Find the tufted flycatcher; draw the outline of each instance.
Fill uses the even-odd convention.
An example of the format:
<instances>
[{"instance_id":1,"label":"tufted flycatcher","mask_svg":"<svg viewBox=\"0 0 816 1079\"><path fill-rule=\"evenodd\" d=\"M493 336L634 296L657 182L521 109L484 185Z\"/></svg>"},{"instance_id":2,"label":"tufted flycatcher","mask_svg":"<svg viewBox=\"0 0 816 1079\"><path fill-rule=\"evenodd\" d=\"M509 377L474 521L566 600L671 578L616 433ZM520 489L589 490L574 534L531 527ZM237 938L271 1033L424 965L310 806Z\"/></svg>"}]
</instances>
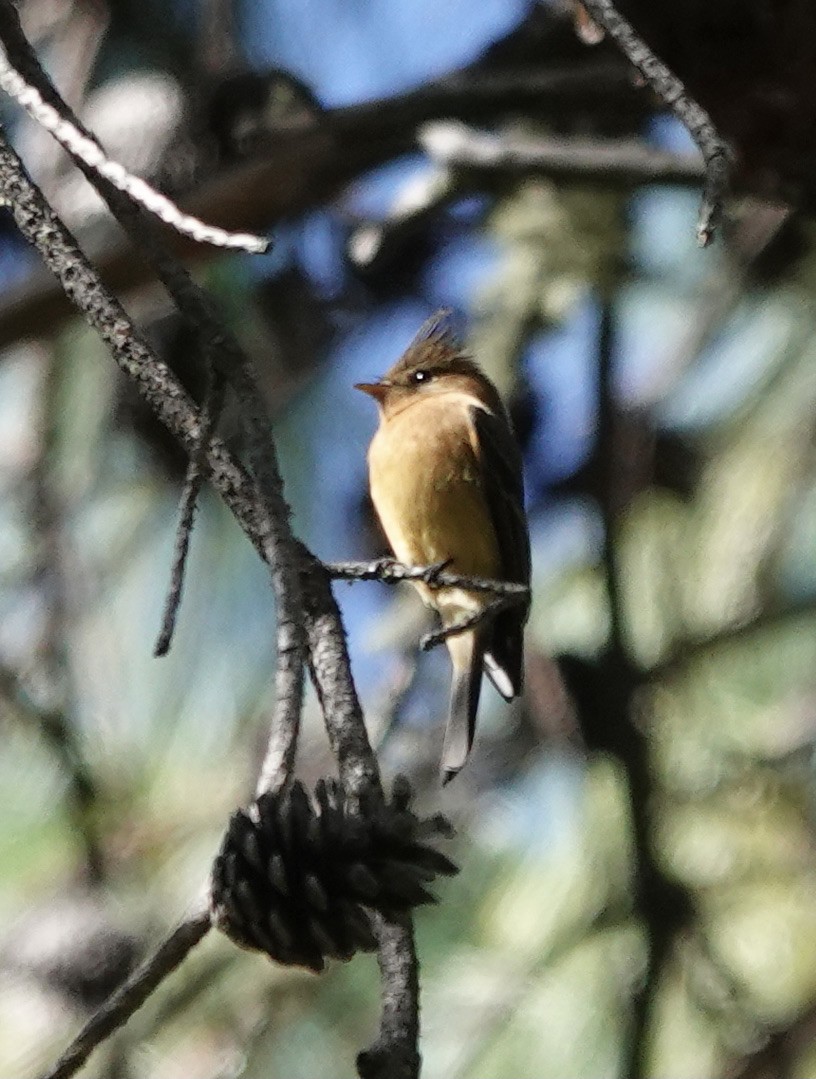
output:
<instances>
[{"instance_id":1,"label":"tufted flycatcher","mask_svg":"<svg viewBox=\"0 0 816 1079\"><path fill-rule=\"evenodd\" d=\"M377 400L380 422L368 453L371 497L396 559L407 565L427 565L450 560L450 573L530 584L530 545L524 508L521 455L497 389L472 359L464 355L446 327L446 312L440 312L425 323L405 353L379 381L355 386ZM473 741L483 667L499 693L509 702L522 691L523 633L530 602L512 607L471 630L447 638L453 669L450 709L441 760L445 783L464 766ZM488 606L496 597L459 588L432 589L423 582L413 582L425 602L437 610L445 627Z\"/></svg>"}]
</instances>

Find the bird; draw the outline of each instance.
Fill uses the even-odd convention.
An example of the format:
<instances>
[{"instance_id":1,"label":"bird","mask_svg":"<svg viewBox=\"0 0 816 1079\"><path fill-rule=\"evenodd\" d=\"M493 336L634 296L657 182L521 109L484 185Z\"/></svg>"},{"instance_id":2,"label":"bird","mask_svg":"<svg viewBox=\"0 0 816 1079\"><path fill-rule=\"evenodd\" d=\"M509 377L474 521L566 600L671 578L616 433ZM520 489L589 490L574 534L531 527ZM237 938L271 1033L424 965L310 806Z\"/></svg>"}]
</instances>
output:
<instances>
[{"instance_id":1,"label":"bird","mask_svg":"<svg viewBox=\"0 0 816 1079\"><path fill-rule=\"evenodd\" d=\"M497 389L473 359L466 355L450 331L448 311L439 311L423 325L403 355L378 381L355 385L378 404L379 424L368 450L369 484L373 505L396 559L409 566L444 564L450 573L530 585L530 539L525 511L521 453ZM450 704L440 762L445 784L465 765L473 743L483 668L502 697L509 702L521 693L523 682L523 634L530 607L529 591L520 602L446 640L453 669ZM413 583L426 604L438 611L443 627L450 627L490 606L496 596L459 587L432 587L420 580Z\"/></svg>"}]
</instances>

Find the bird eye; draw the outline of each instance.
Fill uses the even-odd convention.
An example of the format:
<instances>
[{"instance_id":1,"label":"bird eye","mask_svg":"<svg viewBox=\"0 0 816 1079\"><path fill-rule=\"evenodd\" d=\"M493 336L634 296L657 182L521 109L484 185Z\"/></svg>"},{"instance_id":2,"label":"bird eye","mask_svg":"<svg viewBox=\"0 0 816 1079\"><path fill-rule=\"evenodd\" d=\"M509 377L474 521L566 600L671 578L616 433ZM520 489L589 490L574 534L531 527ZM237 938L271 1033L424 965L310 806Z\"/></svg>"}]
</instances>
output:
<instances>
[{"instance_id":1,"label":"bird eye","mask_svg":"<svg viewBox=\"0 0 816 1079\"><path fill-rule=\"evenodd\" d=\"M429 381L431 377L430 373L428 371L420 369L412 373L410 377L412 383L419 384Z\"/></svg>"}]
</instances>

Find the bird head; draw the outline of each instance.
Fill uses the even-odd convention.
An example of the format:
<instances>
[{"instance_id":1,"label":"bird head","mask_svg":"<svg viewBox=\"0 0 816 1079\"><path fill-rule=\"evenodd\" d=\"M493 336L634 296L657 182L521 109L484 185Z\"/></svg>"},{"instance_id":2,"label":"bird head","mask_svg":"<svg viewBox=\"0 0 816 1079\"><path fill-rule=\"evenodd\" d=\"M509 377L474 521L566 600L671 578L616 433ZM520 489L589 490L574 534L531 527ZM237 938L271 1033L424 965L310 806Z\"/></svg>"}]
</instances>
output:
<instances>
[{"instance_id":1,"label":"bird head","mask_svg":"<svg viewBox=\"0 0 816 1079\"><path fill-rule=\"evenodd\" d=\"M385 416L395 413L420 396L461 392L476 397L492 408L501 408L495 389L474 361L462 353L461 347L451 333L449 325L449 311L443 309L427 320L405 352L380 380L370 383L358 383L354 387L374 398Z\"/></svg>"}]
</instances>

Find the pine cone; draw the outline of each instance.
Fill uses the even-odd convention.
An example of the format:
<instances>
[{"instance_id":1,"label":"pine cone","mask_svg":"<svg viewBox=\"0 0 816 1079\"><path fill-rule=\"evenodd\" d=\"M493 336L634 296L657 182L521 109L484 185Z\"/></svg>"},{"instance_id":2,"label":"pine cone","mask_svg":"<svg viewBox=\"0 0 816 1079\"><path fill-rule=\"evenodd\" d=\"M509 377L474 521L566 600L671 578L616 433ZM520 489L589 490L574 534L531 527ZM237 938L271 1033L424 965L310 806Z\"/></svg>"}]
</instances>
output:
<instances>
[{"instance_id":1,"label":"pine cone","mask_svg":"<svg viewBox=\"0 0 816 1079\"><path fill-rule=\"evenodd\" d=\"M264 794L246 811L237 811L232 818L211 875L211 902L215 924L240 946L261 950L280 963L322 971L327 958L348 960L357 952L377 949L370 912L374 910L391 919L437 899L424 887L439 875L449 876L458 872L456 865L426 842L437 835L451 833L450 825L441 815L421 822L410 810L411 791L407 779L396 777L390 803L379 802L351 810L342 787L332 778L318 781L313 802L302 785L296 782L282 794Z\"/></svg>"}]
</instances>

